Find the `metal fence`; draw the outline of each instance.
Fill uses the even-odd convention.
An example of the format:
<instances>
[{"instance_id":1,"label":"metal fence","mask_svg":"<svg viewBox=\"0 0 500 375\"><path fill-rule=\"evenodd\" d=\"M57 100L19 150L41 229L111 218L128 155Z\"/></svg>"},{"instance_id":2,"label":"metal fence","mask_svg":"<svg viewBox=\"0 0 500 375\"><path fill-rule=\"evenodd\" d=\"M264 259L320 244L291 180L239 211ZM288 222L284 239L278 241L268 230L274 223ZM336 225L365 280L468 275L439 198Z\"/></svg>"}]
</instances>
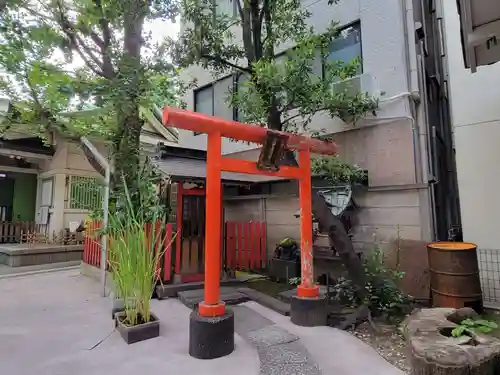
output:
<instances>
[{"instance_id":1,"label":"metal fence","mask_svg":"<svg viewBox=\"0 0 500 375\"><path fill-rule=\"evenodd\" d=\"M83 176L68 176L67 193L66 208L75 209L90 210L90 211L99 209L102 205L103 187L95 177Z\"/></svg>"},{"instance_id":2,"label":"metal fence","mask_svg":"<svg viewBox=\"0 0 500 375\"><path fill-rule=\"evenodd\" d=\"M496 307L500 307L500 250L488 249L478 249L478 259L483 297L485 303Z\"/></svg>"}]
</instances>

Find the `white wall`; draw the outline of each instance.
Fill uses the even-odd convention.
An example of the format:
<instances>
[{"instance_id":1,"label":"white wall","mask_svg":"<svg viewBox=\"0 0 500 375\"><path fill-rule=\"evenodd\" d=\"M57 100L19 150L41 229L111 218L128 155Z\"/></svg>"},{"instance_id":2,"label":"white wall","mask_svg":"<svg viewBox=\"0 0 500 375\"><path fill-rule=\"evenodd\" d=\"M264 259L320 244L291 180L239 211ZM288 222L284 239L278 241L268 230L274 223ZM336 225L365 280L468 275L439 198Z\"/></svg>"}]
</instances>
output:
<instances>
[{"instance_id":1,"label":"white wall","mask_svg":"<svg viewBox=\"0 0 500 375\"><path fill-rule=\"evenodd\" d=\"M479 68L475 74L464 68L459 19L455 1L443 1L446 32L445 36L448 59L449 81L449 95L451 99L452 119L454 131L458 180L464 240L476 243L482 249L500 249L500 232L498 225L498 216L500 212L500 198L498 191L500 184L500 149L499 145L500 135L500 63Z\"/></svg>"},{"instance_id":2,"label":"white wall","mask_svg":"<svg viewBox=\"0 0 500 375\"><path fill-rule=\"evenodd\" d=\"M328 5L326 0L303 0L304 6L308 8L312 15L309 21L319 33L325 30L332 20L338 21L342 25L347 25L359 20L361 25L363 72L368 73L375 78L377 88L385 93L385 97L391 97L408 91L406 54L401 0L342 0L336 5ZM410 115L407 104L407 97L400 100L382 104L379 118ZM198 66L193 66L182 72L182 78L187 81L197 80L197 86L201 87L214 81L212 74ZM340 121L333 120L327 116L318 115L310 126L313 129L328 129L329 134L346 130L345 124ZM180 130L179 143L187 147L202 149L206 149L206 135L193 136L192 132ZM223 153L230 153L244 150L253 146L227 141L223 143ZM216 100L215 115L232 114L221 107L228 106L223 102L228 93L221 92ZM188 91L185 98L189 109L194 111L194 91ZM284 50L292 46L285 45L280 49Z\"/></svg>"}]
</instances>

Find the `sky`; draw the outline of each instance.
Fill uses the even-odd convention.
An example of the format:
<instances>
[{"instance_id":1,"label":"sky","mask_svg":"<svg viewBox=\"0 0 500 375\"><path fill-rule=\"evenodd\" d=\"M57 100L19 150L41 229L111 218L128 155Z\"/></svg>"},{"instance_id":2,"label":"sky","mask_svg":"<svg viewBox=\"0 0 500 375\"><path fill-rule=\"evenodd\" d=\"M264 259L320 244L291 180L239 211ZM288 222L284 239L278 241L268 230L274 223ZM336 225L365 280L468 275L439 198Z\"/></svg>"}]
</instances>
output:
<instances>
[{"instance_id":1,"label":"sky","mask_svg":"<svg viewBox=\"0 0 500 375\"><path fill-rule=\"evenodd\" d=\"M144 26L144 33L152 32L152 43L161 42L164 38L169 37L175 37L179 33L180 27L180 21L173 23L169 21L157 20L151 22L147 22ZM84 64L83 60L81 59L79 55L75 53L73 57L73 62L68 65L69 71L83 66ZM63 61L65 59L61 51L55 57L59 60Z\"/></svg>"}]
</instances>

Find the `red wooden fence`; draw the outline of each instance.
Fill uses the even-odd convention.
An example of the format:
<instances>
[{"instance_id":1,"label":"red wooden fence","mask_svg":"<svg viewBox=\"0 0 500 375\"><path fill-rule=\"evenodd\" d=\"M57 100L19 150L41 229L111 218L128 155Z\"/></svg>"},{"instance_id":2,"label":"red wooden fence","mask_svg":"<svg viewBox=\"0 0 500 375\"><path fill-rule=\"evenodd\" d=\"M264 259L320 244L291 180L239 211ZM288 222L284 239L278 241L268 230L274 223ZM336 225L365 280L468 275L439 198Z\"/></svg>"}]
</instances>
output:
<instances>
[{"instance_id":1,"label":"red wooden fence","mask_svg":"<svg viewBox=\"0 0 500 375\"><path fill-rule=\"evenodd\" d=\"M247 271L259 271L265 269L267 264L266 230L266 226L265 222L225 222L225 253L224 262L225 268L229 269ZM99 267L101 263L101 237L97 234L101 226L101 222L95 222L89 223L85 235L83 261L88 264ZM165 230L165 243L163 244L164 254L162 258L162 263L156 266L158 273L162 272L162 280L167 282L171 280L173 271L175 266L172 262L172 251L173 239L175 235L172 224L167 224Z\"/></svg>"},{"instance_id":2,"label":"red wooden fence","mask_svg":"<svg viewBox=\"0 0 500 375\"><path fill-rule=\"evenodd\" d=\"M249 271L252 270L258 271L266 268L267 262L266 231L266 226L265 222L251 222L226 222L225 241L225 262L226 268L237 270Z\"/></svg>"},{"instance_id":3,"label":"red wooden fence","mask_svg":"<svg viewBox=\"0 0 500 375\"><path fill-rule=\"evenodd\" d=\"M92 222L88 224L85 235L83 261L88 264L93 266L100 267L101 265L101 236L97 234L101 226L101 222ZM165 251L156 267L158 277L163 269L163 281L170 281L172 274L172 270L171 257L173 237L174 236L172 224L166 224L164 236L164 244L157 243L157 250L161 247ZM145 229L149 232L147 228L152 228L150 223ZM156 230L159 229L159 222L156 225Z\"/></svg>"}]
</instances>

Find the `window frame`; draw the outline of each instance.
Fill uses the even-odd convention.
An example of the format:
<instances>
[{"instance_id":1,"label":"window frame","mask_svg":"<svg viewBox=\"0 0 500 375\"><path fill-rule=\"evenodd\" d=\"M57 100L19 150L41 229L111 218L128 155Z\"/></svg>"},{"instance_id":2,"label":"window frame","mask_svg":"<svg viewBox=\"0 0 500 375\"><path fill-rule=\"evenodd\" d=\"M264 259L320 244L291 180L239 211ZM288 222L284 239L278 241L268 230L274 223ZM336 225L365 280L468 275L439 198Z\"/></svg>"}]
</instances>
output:
<instances>
[{"instance_id":1,"label":"window frame","mask_svg":"<svg viewBox=\"0 0 500 375\"><path fill-rule=\"evenodd\" d=\"M341 32L350 28L354 28L358 30L359 31L360 41L360 55L359 57L361 61L359 75L363 74L364 70L363 61L363 39L361 25L361 20L356 20L345 25L340 28L339 29L340 34ZM325 62L327 61L322 61L321 65L322 67L322 72L321 72L323 81L325 78ZM338 39L338 38L333 40L329 43L331 43Z\"/></svg>"},{"instance_id":2,"label":"window frame","mask_svg":"<svg viewBox=\"0 0 500 375\"><path fill-rule=\"evenodd\" d=\"M197 94L205 90L209 89L211 92L211 114L205 113L204 114L210 115L214 116L215 111L215 107L214 86L215 82L210 83L197 88L193 90L193 104L194 112L203 113L197 111L198 103L197 98ZM196 136L203 133L197 132L193 132L194 136Z\"/></svg>"}]
</instances>

